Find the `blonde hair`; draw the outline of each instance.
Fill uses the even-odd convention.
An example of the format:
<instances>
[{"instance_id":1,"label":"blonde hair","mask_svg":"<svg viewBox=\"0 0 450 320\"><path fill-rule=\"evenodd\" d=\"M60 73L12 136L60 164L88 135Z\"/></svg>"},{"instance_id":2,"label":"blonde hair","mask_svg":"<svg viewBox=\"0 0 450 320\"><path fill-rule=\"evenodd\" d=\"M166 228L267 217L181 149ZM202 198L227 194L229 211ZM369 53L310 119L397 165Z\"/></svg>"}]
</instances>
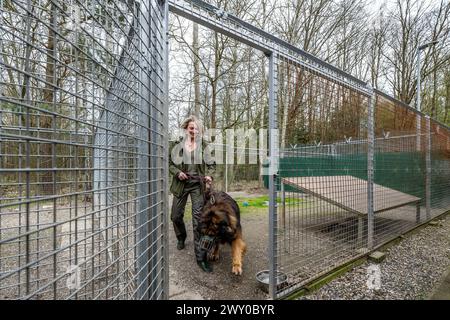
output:
<instances>
[{"instance_id":1,"label":"blonde hair","mask_svg":"<svg viewBox=\"0 0 450 320\"><path fill-rule=\"evenodd\" d=\"M188 117L182 122L181 127L182 129L186 130L188 127L190 122L194 122L197 126L199 134L201 137L203 134L203 125L201 121L194 115L191 115Z\"/></svg>"}]
</instances>

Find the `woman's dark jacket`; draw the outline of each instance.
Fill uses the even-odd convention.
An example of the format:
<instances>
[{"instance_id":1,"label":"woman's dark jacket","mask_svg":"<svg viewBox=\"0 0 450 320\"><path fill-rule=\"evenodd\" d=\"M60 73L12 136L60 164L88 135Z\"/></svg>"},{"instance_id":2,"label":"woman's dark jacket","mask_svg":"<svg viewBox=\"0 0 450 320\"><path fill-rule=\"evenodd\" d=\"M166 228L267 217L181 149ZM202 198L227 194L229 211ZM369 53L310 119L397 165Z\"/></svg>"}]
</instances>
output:
<instances>
[{"instance_id":1,"label":"woman's dark jacket","mask_svg":"<svg viewBox=\"0 0 450 320\"><path fill-rule=\"evenodd\" d=\"M173 156L178 154L179 159L183 157L184 141L182 138L174 142L171 142L170 146L169 155L169 170L173 177L172 182L170 188L170 192L175 196L179 197L183 194L184 187L186 180L182 181L177 178L177 176L181 171L186 173L188 165L183 163L178 164L179 160L176 165L174 162ZM202 140L202 153L203 155L201 163L197 164L197 171L200 176L210 176L214 179L216 164L212 158L209 151L207 148L208 144Z\"/></svg>"}]
</instances>

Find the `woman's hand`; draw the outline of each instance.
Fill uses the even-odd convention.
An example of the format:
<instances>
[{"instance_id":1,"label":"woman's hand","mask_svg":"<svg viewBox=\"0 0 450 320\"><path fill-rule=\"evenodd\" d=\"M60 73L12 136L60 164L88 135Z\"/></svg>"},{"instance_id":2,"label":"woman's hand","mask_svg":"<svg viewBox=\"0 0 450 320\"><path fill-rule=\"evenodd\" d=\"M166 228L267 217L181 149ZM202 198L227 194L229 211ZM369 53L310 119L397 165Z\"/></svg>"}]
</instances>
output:
<instances>
[{"instance_id":1,"label":"woman's hand","mask_svg":"<svg viewBox=\"0 0 450 320\"><path fill-rule=\"evenodd\" d=\"M188 178L188 177L184 172L180 172L178 175L178 179L182 181L187 180Z\"/></svg>"}]
</instances>

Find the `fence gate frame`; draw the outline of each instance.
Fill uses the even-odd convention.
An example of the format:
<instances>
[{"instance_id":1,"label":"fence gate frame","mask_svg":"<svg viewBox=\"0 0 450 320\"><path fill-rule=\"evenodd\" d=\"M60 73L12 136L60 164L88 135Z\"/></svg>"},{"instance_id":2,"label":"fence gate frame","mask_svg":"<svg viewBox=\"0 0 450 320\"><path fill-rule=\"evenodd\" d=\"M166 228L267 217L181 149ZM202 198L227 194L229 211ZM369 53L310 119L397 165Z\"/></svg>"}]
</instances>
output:
<instances>
[{"instance_id":1,"label":"fence gate frame","mask_svg":"<svg viewBox=\"0 0 450 320\"><path fill-rule=\"evenodd\" d=\"M341 83L368 97L372 95L372 89L367 87L366 83L347 73L288 43L228 13L219 8L200 0L169 0L169 11L217 32L225 35L264 53L268 59L269 71L268 76L269 90L269 106L268 110L269 124L268 128L269 132L268 142L269 146L269 168L267 172L269 188L269 235L268 239L269 269L269 295L272 300L281 297L276 284L276 276L278 263L277 258L277 223L278 219L277 210L277 192L276 183L278 172L279 146L277 113L278 115L277 99L278 85L277 81L278 77L277 72L280 58L293 64L313 71L328 79Z\"/></svg>"},{"instance_id":2,"label":"fence gate frame","mask_svg":"<svg viewBox=\"0 0 450 320\"><path fill-rule=\"evenodd\" d=\"M378 140L375 139L376 118L376 106L378 97L382 97L403 108L408 112L416 115L418 124L417 130L418 148L420 143L420 136L424 134L425 146L425 193L424 200L426 211L426 218L430 220L431 176L431 139L430 118L408 105L374 88L367 83L272 35L216 7L201 0L169 0L169 11L263 52L268 59L269 72L267 76L269 85L268 92L269 166L269 170L264 173L268 175L269 199L269 235L268 239L269 269L269 294L271 299L281 298L292 293L301 288L301 284L286 290L278 288L276 276L280 265L278 247L280 239L278 233L278 219L277 204L279 172L280 146L278 136L278 98L279 80L278 75L280 62L284 61L315 74L324 79L331 81L351 90L367 101L362 103L367 107L367 135L364 142L367 148L366 154L367 165L365 169L367 176L367 196L365 201L367 206L367 246L363 255L375 249L381 244L375 242L374 190L375 164L375 156ZM363 234L362 218L358 220L358 238ZM419 130L422 117L425 122L423 133ZM436 121L434 123L449 131L450 128ZM417 204L418 215L420 215L420 205ZM284 200L284 193L279 196Z\"/></svg>"}]
</instances>

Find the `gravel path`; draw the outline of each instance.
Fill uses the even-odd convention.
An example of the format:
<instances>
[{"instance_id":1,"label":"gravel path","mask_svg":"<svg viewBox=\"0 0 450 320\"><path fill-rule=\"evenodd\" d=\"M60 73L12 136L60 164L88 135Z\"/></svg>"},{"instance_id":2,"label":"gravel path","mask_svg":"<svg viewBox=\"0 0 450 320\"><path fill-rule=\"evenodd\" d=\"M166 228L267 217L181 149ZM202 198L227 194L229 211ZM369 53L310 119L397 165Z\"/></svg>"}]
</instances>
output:
<instances>
[{"instance_id":1,"label":"gravel path","mask_svg":"<svg viewBox=\"0 0 450 320\"><path fill-rule=\"evenodd\" d=\"M443 275L450 264L450 214L440 220L436 226L430 225L406 236L399 244L393 246L386 251L386 259L378 265L368 262L339 277L311 294L300 298L304 300L333 300L340 299L351 300L355 299L392 300L400 299L405 300L414 300L427 299L436 285L442 280ZM380 272L379 288L369 289L367 282L369 278L368 270L379 268Z\"/></svg>"}]
</instances>

